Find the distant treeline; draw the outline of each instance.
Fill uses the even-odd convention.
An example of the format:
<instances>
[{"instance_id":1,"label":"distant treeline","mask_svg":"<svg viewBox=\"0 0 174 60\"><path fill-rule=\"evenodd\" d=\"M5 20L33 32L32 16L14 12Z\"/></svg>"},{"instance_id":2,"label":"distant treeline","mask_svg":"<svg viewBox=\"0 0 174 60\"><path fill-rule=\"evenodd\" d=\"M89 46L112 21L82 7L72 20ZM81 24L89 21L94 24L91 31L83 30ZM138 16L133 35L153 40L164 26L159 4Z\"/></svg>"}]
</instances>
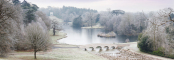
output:
<instances>
[{"instance_id":1,"label":"distant treeline","mask_svg":"<svg viewBox=\"0 0 174 60\"><path fill-rule=\"evenodd\" d=\"M53 12L53 15L61 19L67 20L66 19L66 17L70 16L72 16L72 15L77 17L77 16L81 15L86 12L92 12L97 13L98 11L97 10L82 8L72 7L68 6L64 6L61 8L53 7L49 6L46 8L40 8L39 10L43 12L48 16L50 16L50 12ZM71 17L69 17L69 18L70 18Z\"/></svg>"}]
</instances>

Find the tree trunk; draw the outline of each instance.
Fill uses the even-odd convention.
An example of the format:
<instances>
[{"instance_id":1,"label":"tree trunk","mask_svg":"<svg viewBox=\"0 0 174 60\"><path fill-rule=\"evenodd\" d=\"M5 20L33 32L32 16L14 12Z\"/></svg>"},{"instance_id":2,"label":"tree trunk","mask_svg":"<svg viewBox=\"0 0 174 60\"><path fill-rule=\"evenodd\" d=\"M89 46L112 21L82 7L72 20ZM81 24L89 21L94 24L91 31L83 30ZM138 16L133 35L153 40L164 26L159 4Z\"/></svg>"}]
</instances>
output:
<instances>
[{"instance_id":1,"label":"tree trunk","mask_svg":"<svg viewBox=\"0 0 174 60\"><path fill-rule=\"evenodd\" d=\"M155 41L156 37L155 39L156 31L156 26L155 24L154 36L154 50L156 50L156 43Z\"/></svg>"},{"instance_id":2,"label":"tree trunk","mask_svg":"<svg viewBox=\"0 0 174 60\"><path fill-rule=\"evenodd\" d=\"M34 59L38 59L36 58L36 54L37 50L36 52L36 47L34 47Z\"/></svg>"},{"instance_id":3,"label":"tree trunk","mask_svg":"<svg viewBox=\"0 0 174 60\"><path fill-rule=\"evenodd\" d=\"M34 58L37 59L36 56L36 50L34 53Z\"/></svg>"},{"instance_id":4,"label":"tree trunk","mask_svg":"<svg viewBox=\"0 0 174 60\"><path fill-rule=\"evenodd\" d=\"M55 28L53 28L53 36L55 36L56 30L55 32Z\"/></svg>"}]
</instances>

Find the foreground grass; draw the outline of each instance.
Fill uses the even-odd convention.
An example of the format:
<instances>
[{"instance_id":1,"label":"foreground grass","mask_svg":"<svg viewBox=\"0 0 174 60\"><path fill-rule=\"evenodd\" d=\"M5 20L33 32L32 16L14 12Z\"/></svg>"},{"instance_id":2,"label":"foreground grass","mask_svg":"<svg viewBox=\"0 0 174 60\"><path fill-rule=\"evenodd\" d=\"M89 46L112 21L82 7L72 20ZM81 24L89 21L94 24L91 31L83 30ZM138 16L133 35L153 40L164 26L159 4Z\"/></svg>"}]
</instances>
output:
<instances>
[{"instance_id":1,"label":"foreground grass","mask_svg":"<svg viewBox=\"0 0 174 60\"><path fill-rule=\"evenodd\" d=\"M78 48L54 48L48 51L44 52L43 51L37 52L37 60L106 60L108 59L95 55L94 55L85 51L81 50ZM27 52L23 51L25 52L19 51L20 52L13 51L15 52L10 53L8 57L4 58L0 58L0 60L35 60L34 57L34 53L32 52ZM57 43L57 40L63 38L67 37L66 36L66 33L60 32L55 34L57 35L55 36L52 35L52 30L50 30L50 36L52 40L51 39L52 43L53 41L54 47L77 47L76 45L72 45Z\"/></svg>"},{"instance_id":2,"label":"foreground grass","mask_svg":"<svg viewBox=\"0 0 174 60\"><path fill-rule=\"evenodd\" d=\"M41 52L37 53L37 60L107 60L107 59L94 55L84 51L80 50L77 48L62 48L60 49L53 49L50 51L45 52ZM13 53L15 54L10 56L6 59L9 60L34 60L34 57L32 52L27 52L29 53L25 52L15 52L17 53Z\"/></svg>"}]
</instances>

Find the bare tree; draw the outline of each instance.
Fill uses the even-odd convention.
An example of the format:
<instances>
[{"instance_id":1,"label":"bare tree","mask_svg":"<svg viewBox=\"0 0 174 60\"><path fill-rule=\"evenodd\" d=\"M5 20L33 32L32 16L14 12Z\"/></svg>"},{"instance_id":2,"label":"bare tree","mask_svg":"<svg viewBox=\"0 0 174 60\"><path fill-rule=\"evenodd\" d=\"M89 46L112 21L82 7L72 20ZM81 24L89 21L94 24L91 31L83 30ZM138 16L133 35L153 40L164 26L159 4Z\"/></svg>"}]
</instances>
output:
<instances>
[{"instance_id":1,"label":"bare tree","mask_svg":"<svg viewBox=\"0 0 174 60\"><path fill-rule=\"evenodd\" d=\"M49 32L44 32L42 28L43 27L38 24L40 23L32 23L28 26L27 27L25 30L26 30L27 39L29 40L31 46L34 50L34 57L36 60L36 52L40 51L44 51L49 49L50 47L51 49L51 44L50 39L48 33Z\"/></svg>"}]
</instances>

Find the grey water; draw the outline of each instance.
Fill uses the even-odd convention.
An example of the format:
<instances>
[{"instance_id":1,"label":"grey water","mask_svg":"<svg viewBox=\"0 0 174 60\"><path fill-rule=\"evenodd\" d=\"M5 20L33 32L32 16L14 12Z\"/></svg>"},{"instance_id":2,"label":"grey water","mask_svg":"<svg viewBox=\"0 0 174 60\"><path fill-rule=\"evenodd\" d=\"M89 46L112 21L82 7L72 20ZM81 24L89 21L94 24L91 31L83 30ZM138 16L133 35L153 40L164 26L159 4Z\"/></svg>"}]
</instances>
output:
<instances>
[{"instance_id":1,"label":"grey water","mask_svg":"<svg viewBox=\"0 0 174 60\"><path fill-rule=\"evenodd\" d=\"M137 41L137 36L119 36L118 34L116 38L106 38L98 37L97 35L100 33L104 33L106 32L105 29L98 29L84 28L74 28L68 25L64 25L66 26L63 26L63 31L60 31L66 33L67 33L67 37L60 40L58 40L58 42L63 43L77 45L84 45L88 44L101 43L125 43L125 40L128 38L130 42L134 42Z\"/></svg>"}]
</instances>

